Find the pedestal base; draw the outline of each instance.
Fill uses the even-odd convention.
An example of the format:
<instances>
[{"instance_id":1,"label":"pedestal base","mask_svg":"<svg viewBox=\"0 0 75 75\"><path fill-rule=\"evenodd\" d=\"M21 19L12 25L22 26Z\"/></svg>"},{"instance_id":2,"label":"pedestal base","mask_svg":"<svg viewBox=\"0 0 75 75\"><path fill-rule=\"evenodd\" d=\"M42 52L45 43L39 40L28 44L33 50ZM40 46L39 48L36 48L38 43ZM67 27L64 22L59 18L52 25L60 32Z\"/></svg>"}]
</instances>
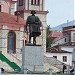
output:
<instances>
[{"instance_id":1,"label":"pedestal base","mask_svg":"<svg viewBox=\"0 0 75 75\"><path fill-rule=\"evenodd\" d=\"M22 67L23 69L27 69L31 71L35 71L33 72L37 71L41 71L39 72L44 71L44 65L43 67L44 63L44 51L42 46L32 46L28 45L30 46L26 46L22 48L22 53L23 51L22 56Z\"/></svg>"}]
</instances>

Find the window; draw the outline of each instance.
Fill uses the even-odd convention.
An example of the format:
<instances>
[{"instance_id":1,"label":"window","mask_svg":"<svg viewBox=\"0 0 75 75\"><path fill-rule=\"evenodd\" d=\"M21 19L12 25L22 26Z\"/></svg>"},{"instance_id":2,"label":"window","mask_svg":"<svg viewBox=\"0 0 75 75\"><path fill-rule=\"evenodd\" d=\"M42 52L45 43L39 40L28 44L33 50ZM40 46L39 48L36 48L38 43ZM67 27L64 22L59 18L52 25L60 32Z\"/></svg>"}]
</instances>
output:
<instances>
[{"instance_id":1,"label":"window","mask_svg":"<svg viewBox=\"0 0 75 75\"><path fill-rule=\"evenodd\" d=\"M57 56L53 56L53 57L57 59Z\"/></svg>"},{"instance_id":2,"label":"window","mask_svg":"<svg viewBox=\"0 0 75 75\"><path fill-rule=\"evenodd\" d=\"M75 32L73 35L73 41L75 41Z\"/></svg>"},{"instance_id":3,"label":"window","mask_svg":"<svg viewBox=\"0 0 75 75\"><path fill-rule=\"evenodd\" d=\"M66 43L66 39L65 37L65 41Z\"/></svg>"},{"instance_id":4,"label":"window","mask_svg":"<svg viewBox=\"0 0 75 75\"><path fill-rule=\"evenodd\" d=\"M31 0L31 5L35 4L33 2L33 0Z\"/></svg>"},{"instance_id":5,"label":"window","mask_svg":"<svg viewBox=\"0 0 75 75\"><path fill-rule=\"evenodd\" d=\"M40 5L40 0L37 0L37 5Z\"/></svg>"},{"instance_id":6,"label":"window","mask_svg":"<svg viewBox=\"0 0 75 75\"><path fill-rule=\"evenodd\" d=\"M67 62L67 56L63 56L63 62Z\"/></svg>"},{"instance_id":7,"label":"window","mask_svg":"<svg viewBox=\"0 0 75 75\"><path fill-rule=\"evenodd\" d=\"M8 38L7 45L7 52L10 53L16 53L16 34L14 32L10 31L8 34Z\"/></svg>"},{"instance_id":8,"label":"window","mask_svg":"<svg viewBox=\"0 0 75 75\"><path fill-rule=\"evenodd\" d=\"M40 0L31 0L31 5L40 5Z\"/></svg>"},{"instance_id":9,"label":"window","mask_svg":"<svg viewBox=\"0 0 75 75\"><path fill-rule=\"evenodd\" d=\"M19 6L22 6L23 4L23 0L19 0Z\"/></svg>"},{"instance_id":10,"label":"window","mask_svg":"<svg viewBox=\"0 0 75 75\"><path fill-rule=\"evenodd\" d=\"M1 11L1 4L0 6L0 13Z\"/></svg>"}]
</instances>

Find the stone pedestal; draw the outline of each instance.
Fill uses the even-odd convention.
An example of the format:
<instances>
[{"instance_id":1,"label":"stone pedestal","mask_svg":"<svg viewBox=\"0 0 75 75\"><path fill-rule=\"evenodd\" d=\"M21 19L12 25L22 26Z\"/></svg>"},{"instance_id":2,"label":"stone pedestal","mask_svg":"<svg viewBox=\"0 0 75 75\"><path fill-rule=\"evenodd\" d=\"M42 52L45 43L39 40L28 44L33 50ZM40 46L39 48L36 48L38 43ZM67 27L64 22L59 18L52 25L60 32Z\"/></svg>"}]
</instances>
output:
<instances>
[{"instance_id":1,"label":"stone pedestal","mask_svg":"<svg viewBox=\"0 0 75 75\"><path fill-rule=\"evenodd\" d=\"M26 46L22 48L22 53L23 51L22 56L22 69L25 70L29 70L34 72L37 71L37 72L40 71L41 72L42 71L43 73L44 69L44 65L43 67L44 63L44 50L42 46Z\"/></svg>"}]
</instances>

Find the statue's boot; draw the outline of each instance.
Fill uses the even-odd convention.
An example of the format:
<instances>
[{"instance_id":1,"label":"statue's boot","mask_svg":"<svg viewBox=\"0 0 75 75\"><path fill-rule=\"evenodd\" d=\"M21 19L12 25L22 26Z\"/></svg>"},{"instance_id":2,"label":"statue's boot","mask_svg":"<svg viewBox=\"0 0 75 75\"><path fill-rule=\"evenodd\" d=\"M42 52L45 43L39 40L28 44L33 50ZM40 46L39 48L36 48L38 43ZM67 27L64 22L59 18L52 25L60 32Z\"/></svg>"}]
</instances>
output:
<instances>
[{"instance_id":1,"label":"statue's boot","mask_svg":"<svg viewBox=\"0 0 75 75\"><path fill-rule=\"evenodd\" d=\"M36 40L33 40L33 44L36 45Z\"/></svg>"},{"instance_id":2,"label":"statue's boot","mask_svg":"<svg viewBox=\"0 0 75 75\"><path fill-rule=\"evenodd\" d=\"M36 45L36 36L34 34L33 40L33 44Z\"/></svg>"},{"instance_id":3,"label":"statue's boot","mask_svg":"<svg viewBox=\"0 0 75 75\"><path fill-rule=\"evenodd\" d=\"M29 43L31 43L31 40L29 40Z\"/></svg>"},{"instance_id":4,"label":"statue's boot","mask_svg":"<svg viewBox=\"0 0 75 75\"><path fill-rule=\"evenodd\" d=\"M31 43L31 35L29 35L29 43Z\"/></svg>"}]
</instances>

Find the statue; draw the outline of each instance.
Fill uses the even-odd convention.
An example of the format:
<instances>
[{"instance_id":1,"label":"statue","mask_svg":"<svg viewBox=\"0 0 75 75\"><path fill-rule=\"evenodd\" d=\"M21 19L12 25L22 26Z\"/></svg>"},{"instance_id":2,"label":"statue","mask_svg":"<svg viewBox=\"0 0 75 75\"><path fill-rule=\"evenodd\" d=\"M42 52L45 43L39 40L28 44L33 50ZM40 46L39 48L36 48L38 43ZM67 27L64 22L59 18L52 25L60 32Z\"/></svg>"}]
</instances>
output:
<instances>
[{"instance_id":1,"label":"statue","mask_svg":"<svg viewBox=\"0 0 75 75\"><path fill-rule=\"evenodd\" d=\"M27 33L28 31L27 27L29 24L29 43L31 43L31 37L33 37L33 45L36 45L36 36L37 38L40 34L41 36L41 32L40 28L42 25L40 20L37 15L36 17L35 15L36 13L33 9L31 12L32 15L28 16L26 22L26 28L25 26Z\"/></svg>"}]
</instances>

